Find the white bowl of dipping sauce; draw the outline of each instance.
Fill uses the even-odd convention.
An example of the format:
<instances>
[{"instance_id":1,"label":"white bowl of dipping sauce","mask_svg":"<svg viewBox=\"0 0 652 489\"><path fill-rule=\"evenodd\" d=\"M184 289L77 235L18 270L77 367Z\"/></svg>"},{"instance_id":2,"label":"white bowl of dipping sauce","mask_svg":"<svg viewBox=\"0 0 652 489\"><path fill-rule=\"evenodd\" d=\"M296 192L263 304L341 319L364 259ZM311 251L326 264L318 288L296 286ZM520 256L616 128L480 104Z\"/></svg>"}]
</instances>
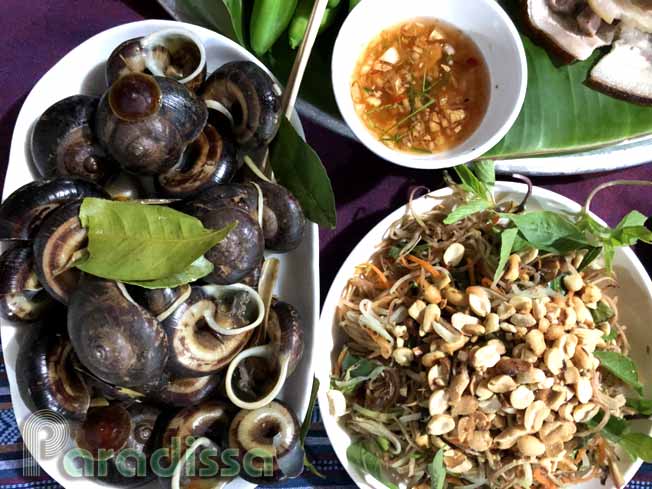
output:
<instances>
[{"instance_id":1,"label":"white bowl of dipping sauce","mask_svg":"<svg viewBox=\"0 0 652 489\"><path fill-rule=\"evenodd\" d=\"M521 38L512 21L495 0L362 0L347 17L336 40L332 60L332 80L337 104L344 119L361 142L379 157L403 166L422 169L437 169L455 166L479 158L502 139L514 123L523 105L527 83L527 63ZM476 79L484 69L486 85L483 95L477 91L478 81L459 85L456 80L470 77L468 67L478 62ZM413 40L422 51L411 57L414 47L410 42L410 34L422 38ZM479 61L460 57L474 50L480 55ZM430 33L426 43L425 32Z\"/></svg>"}]
</instances>

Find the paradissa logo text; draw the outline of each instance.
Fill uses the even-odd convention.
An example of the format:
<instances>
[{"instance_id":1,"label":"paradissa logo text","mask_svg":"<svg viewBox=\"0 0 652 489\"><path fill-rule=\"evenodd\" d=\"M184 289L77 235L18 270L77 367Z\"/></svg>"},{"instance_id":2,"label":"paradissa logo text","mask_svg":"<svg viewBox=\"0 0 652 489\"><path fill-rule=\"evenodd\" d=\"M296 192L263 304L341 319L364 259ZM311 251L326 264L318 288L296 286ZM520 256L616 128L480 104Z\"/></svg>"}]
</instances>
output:
<instances>
[{"instance_id":1,"label":"paradissa logo text","mask_svg":"<svg viewBox=\"0 0 652 489\"><path fill-rule=\"evenodd\" d=\"M116 451L109 449L99 449L95 454L83 448L76 448L69 451L63 456L63 470L71 478L90 477L107 477L111 471L117 471L121 476L129 478L141 478L155 476L167 478L172 477L178 464L182 463L181 476L188 477L212 478L216 477L231 478L243 473L253 477L270 477L274 474L273 454L263 449L244 451L234 448L221 449L214 444L193 446L198 440L191 436L183 440L177 437L171 439L170 447L155 449L148 458L143 452L129 448Z\"/></svg>"}]
</instances>

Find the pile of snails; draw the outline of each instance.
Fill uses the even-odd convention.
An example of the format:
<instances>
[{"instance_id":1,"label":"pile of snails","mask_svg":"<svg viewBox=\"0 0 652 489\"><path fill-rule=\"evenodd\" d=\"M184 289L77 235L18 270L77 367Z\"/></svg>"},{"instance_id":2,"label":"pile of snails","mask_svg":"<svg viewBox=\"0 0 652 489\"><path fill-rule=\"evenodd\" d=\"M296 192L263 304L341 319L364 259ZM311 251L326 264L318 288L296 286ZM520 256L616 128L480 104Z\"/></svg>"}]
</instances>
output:
<instances>
[{"instance_id":1,"label":"pile of snails","mask_svg":"<svg viewBox=\"0 0 652 489\"><path fill-rule=\"evenodd\" d=\"M131 448L148 457L156 448L165 447L174 436L194 436L198 443L244 451L259 448L274 454L274 471L259 479L242 472L244 478L267 483L293 475L282 458L300 445L298 419L276 396L303 356L303 323L295 307L270 295L279 268L277 259L264 260L264 249L285 253L298 247L303 237L306 219L298 202L287 189L264 177L267 148L277 133L282 118L279 87L258 65L247 61L228 62L207 76L205 47L192 32L171 28L124 42L113 51L106 64L107 89L100 98L77 94L53 104L34 124L31 142L32 163L38 179L16 190L0 205L0 239L10 246L0 257L0 315L27 331L19 351L16 371L22 397L34 410L49 409L71 421L77 446L89 450ZM85 274L72 265L87 245L87 234L79 219L81 200L87 197L126 200L154 200L198 218L208 229L237 224L225 239L205 254L215 267L211 274L198 282L174 288L148 290ZM124 487L139 485L156 477L127 477L109 463L108 475L95 475L105 482ZM193 480L175 470L174 476L160 479L163 487L193 487ZM182 447L180 467L198 447Z\"/></svg>"}]
</instances>

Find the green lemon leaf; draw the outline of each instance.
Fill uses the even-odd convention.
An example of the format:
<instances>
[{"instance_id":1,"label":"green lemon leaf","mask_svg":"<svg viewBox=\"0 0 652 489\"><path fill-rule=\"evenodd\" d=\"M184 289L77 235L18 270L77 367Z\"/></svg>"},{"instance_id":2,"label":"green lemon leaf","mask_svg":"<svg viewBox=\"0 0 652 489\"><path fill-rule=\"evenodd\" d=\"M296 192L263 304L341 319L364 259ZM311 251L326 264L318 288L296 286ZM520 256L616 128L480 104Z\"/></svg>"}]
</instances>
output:
<instances>
[{"instance_id":1,"label":"green lemon leaf","mask_svg":"<svg viewBox=\"0 0 652 489\"><path fill-rule=\"evenodd\" d=\"M636 399L628 398L626 402L627 406L633 409L639 414L645 416L652 416L652 399Z\"/></svg>"},{"instance_id":2,"label":"green lemon leaf","mask_svg":"<svg viewBox=\"0 0 652 489\"><path fill-rule=\"evenodd\" d=\"M377 456L366 448L364 446L362 442L358 441L349 446L347 450L347 458L350 463L358 467L375 478L380 482L384 484L391 489L398 489L397 486L389 481L384 472L384 464Z\"/></svg>"},{"instance_id":3,"label":"green lemon leaf","mask_svg":"<svg viewBox=\"0 0 652 489\"><path fill-rule=\"evenodd\" d=\"M594 355L600 362L601 367L633 388L638 392L641 393L643 387L639 381L637 369L635 363L628 357L616 352L606 351L595 351Z\"/></svg>"},{"instance_id":4,"label":"green lemon leaf","mask_svg":"<svg viewBox=\"0 0 652 489\"><path fill-rule=\"evenodd\" d=\"M609 305L605 301L600 301L595 309L589 309L592 316L594 323L597 324L607 321L612 318L615 314Z\"/></svg>"},{"instance_id":5,"label":"green lemon leaf","mask_svg":"<svg viewBox=\"0 0 652 489\"><path fill-rule=\"evenodd\" d=\"M207 251L226 237L234 225L218 230L205 229L198 219L167 207L130 202L120 202L94 198L85 198L82 204L79 217L88 234L88 257L74 266L87 273L112 280L144 282L169 278L185 271Z\"/></svg>"},{"instance_id":6,"label":"green lemon leaf","mask_svg":"<svg viewBox=\"0 0 652 489\"><path fill-rule=\"evenodd\" d=\"M502 275L514 245L514 243L518 233L518 229L514 228L509 228L501 233L501 242L500 259L496 271L494 275L494 281L498 281Z\"/></svg>"},{"instance_id":7,"label":"green lemon leaf","mask_svg":"<svg viewBox=\"0 0 652 489\"><path fill-rule=\"evenodd\" d=\"M446 479L446 469L444 465L444 449L440 448L437 452L432 461L427 467L430 477L431 485L431 489L443 489Z\"/></svg>"},{"instance_id":8,"label":"green lemon leaf","mask_svg":"<svg viewBox=\"0 0 652 489\"><path fill-rule=\"evenodd\" d=\"M279 131L272 145L270 153L270 162L278 181L288 189L299 201L307 217L314 222L332 228L336 227L336 220L335 199L330 180L317 154L299 135L289 121L283 116Z\"/></svg>"},{"instance_id":9,"label":"green lemon leaf","mask_svg":"<svg viewBox=\"0 0 652 489\"><path fill-rule=\"evenodd\" d=\"M475 199L467 203L459 205L449 214L443 222L446 224L453 224L469 216L487 209L491 207L491 204L487 200Z\"/></svg>"},{"instance_id":10,"label":"green lemon leaf","mask_svg":"<svg viewBox=\"0 0 652 489\"><path fill-rule=\"evenodd\" d=\"M125 283L148 289L152 289L171 288L190 283L200 279L206 276L212 272L214 268L213 264L204 257L202 255L184 270L178 273L160 279L145 281L124 281Z\"/></svg>"}]
</instances>

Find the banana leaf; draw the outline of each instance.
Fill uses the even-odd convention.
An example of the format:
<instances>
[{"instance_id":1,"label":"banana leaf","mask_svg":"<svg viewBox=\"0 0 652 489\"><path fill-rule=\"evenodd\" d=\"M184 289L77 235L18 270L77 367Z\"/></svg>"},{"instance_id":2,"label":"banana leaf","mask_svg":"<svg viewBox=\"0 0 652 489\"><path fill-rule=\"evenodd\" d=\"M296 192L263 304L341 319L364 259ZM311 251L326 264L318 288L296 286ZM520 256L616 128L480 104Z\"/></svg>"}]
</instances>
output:
<instances>
[{"instance_id":1,"label":"banana leaf","mask_svg":"<svg viewBox=\"0 0 652 489\"><path fill-rule=\"evenodd\" d=\"M489 152L487 156L506 158L579 151L603 146L646 134L652 133L652 109L612 98L588 87L584 83L589 72L603 53L596 53L588 60L561 67L556 67L545 50L535 44L528 38L523 36L529 71L527 94L523 108L516 122L503 140Z\"/></svg>"}]
</instances>

